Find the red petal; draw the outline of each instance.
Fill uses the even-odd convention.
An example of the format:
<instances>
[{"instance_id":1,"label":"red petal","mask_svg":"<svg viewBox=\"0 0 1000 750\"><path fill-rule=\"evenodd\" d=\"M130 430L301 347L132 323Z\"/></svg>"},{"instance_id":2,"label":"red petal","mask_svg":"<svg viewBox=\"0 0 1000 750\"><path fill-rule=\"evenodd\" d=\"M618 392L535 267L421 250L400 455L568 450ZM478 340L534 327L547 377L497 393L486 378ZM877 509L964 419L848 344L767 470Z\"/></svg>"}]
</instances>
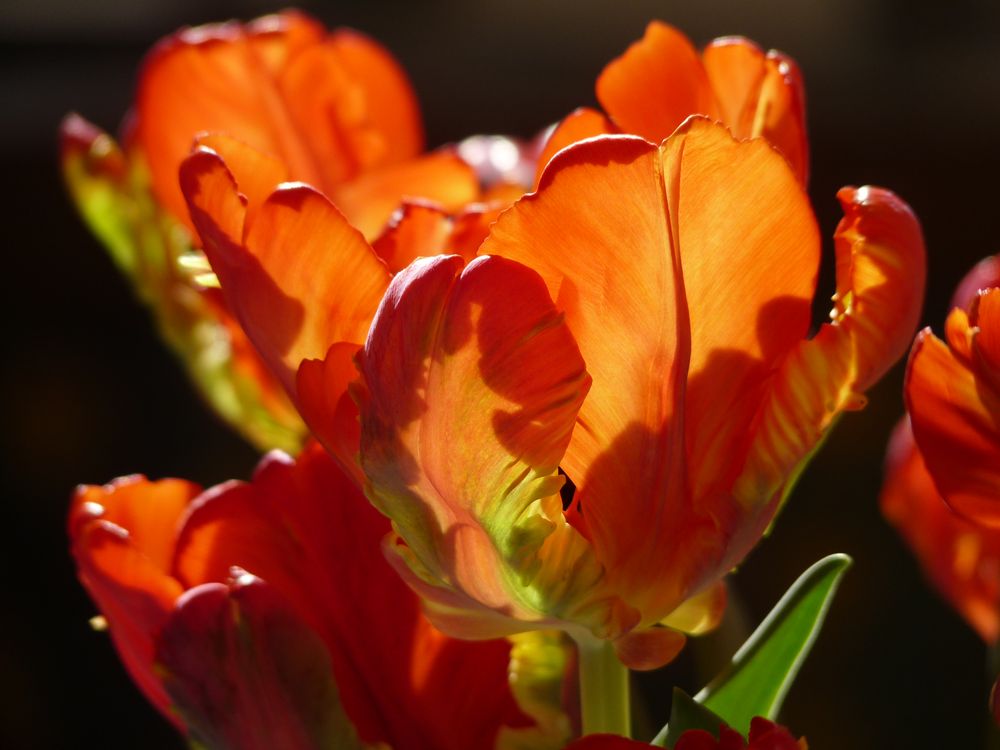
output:
<instances>
[{"instance_id":1,"label":"red petal","mask_svg":"<svg viewBox=\"0 0 1000 750\"><path fill-rule=\"evenodd\" d=\"M157 659L163 682L194 741L206 747L218 748L312 750L323 748L360 748L354 728L341 710L326 648L321 639L289 609L286 602L267 584L244 573L232 585L205 584L186 593L163 630L157 646Z\"/></svg>"},{"instance_id":2,"label":"red petal","mask_svg":"<svg viewBox=\"0 0 1000 750\"><path fill-rule=\"evenodd\" d=\"M69 523L72 548L80 579L107 622L116 649L130 675L151 702L172 722L177 722L153 666L154 640L182 591L182 587L173 577L169 566L181 514L200 489L180 480L147 481L144 477L127 477L103 487L80 487L74 497Z\"/></svg>"},{"instance_id":3,"label":"red petal","mask_svg":"<svg viewBox=\"0 0 1000 750\"><path fill-rule=\"evenodd\" d=\"M230 484L210 493L189 516L178 548L177 571L186 584L225 579L234 565L262 578L288 602L297 617L323 638L345 709L364 742L382 741L399 750L433 747L448 750L491 746L500 727L524 722L511 697L505 676L510 645L501 641L466 643L443 638L421 614L418 601L384 561L379 542L389 529L389 522L369 505L355 485L318 446L308 447L295 463L276 454L262 462L251 484Z\"/></svg>"},{"instance_id":4,"label":"red petal","mask_svg":"<svg viewBox=\"0 0 1000 750\"><path fill-rule=\"evenodd\" d=\"M956 308L949 319L949 339L954 342L951 349L927 330L918 336L910 356L905 385L905 395L917 445L941 495L955 511L975 522L995 527L1000 526L1000 392L976 360L963 354L958 336L970 338L973 333L964 312ZM1000 295L1000 290L993 290L990 295Z\"/></svg>"}]
</instances>

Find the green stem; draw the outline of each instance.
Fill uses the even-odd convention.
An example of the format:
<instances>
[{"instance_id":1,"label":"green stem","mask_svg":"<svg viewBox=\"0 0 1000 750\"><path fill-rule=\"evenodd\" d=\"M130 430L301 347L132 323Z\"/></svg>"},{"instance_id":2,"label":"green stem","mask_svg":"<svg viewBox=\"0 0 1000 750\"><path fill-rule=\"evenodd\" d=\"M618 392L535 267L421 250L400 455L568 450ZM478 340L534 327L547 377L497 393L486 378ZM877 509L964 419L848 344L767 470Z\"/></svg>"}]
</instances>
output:
<instances>
[{"instance_id":1,"label":"green stem","mask_svg":"<svg viewBox=\"0 0 1000 750\"><path fill-rule=\"evenodd\" d=\"M580 690L583 734L609 733L631 738L631 726L628 670L618 659L610 642L587 638L576 640L579 658Z\"/></svg>"}]
</instances>

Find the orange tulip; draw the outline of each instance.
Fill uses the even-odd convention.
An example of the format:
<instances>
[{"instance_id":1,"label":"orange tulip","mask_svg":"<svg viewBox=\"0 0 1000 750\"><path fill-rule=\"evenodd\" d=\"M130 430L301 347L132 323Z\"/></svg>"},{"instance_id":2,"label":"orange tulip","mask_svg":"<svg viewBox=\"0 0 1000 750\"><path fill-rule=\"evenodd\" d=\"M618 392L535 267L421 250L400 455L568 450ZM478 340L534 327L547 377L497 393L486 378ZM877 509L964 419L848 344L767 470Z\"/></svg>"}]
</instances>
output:
<instances>
[{"instance_id":1,"label":"orange tulip","mask_svg":"<svg viewBox=\"0 0 1000 750\"><path fill-rule=\"evenodd\" d=\"M801 183L806 184L808 173L808 143L806 132L803 83L795 61L774 49L765 54L754 42L741 37L721 37L710 42L700 54L680 31L658 20L650 23L643 38L605 67L596 82L596 95L607 115L590 108L581 108L564 119L553 132L538 162L538 176L553 155L563 148L582 139L612 133L632 133L657 143L670 135L691 114L701 114L724 123L737 138L764 137L784 155Z\"/></svg>"},{"instance_id":2,"label":"orange tulip","mask_svg":"<svg viewBox=\"0 0 1000 750\"><path fill-rule=\"evenodd\" d=\"M904 202L879 188L844 189L840 195L846 216L836 231L837 293L831 322L807 340L819 255L819 236L807 199L788 164L761 140L738 142L722 127L695 117L659 146L634 137L604 137L564 150L548 167L537 192L522 199L496 221L478 259L467 265L458 256L418 260L390 283L360 358L361 456L371 500L393 520L398 537L387 545L395 565L427 602L431 618L451 635L478 637L556 626L580 639L611 639L625 663L650 667L675 655L684 637L660 623L687 631L705 628L720 607L719 582L765 532L795 477L840 412L863 405L862 393L903 353L917 320L923 291L924 251L918 223Z\"/></svg>"},{"instance_id":3,"label":"orange tulip","mask_svg":"<svg viewBox=\"0 0 1000 750\"><path fill-rule=\"evenodd\" d=\"M960 288L960 294L969 298L952 310L945 324L946 344L926 329L917 336L910 355L905 384L905 397L916 444L938 491L951 508L974 523L990 527L1000 527L1000 260L994 258L984 262Z\"/></svg>"},{"instance_id":4,"label":"orange tulip","mask_svg":"<svg viewBox=\"0 0 1000 750\"><path fill-rule=\"evenodd\" d=\"M219 296L211 270L201 254L178 183L178 169L197 139L217 145L232 142L255 152L259 168L279 181L305 180L324 192L369 238L402 233L397 224L413 224L404 217L385 227L404 200L432 201L421 210L434 216L434 232L455 223L463 233L481 221L482 211L463 213L467 204L480 196L475 172L449 149L423 155L423 131L415 96L401 68L381 46L354 31L338 30L328 35L320 25L301 13L289 11L246 24L230 23L183 30L161 41L145 59L123 151L108 135L77 116L68 117L62 128L64 175L80 211L155 314L161 331L213 407L257 445L297 450L306 431L280 385L266 369ZM435 236L407 240L401 244L429 243Z\"/></svg>"},{"instance_id":5,"label":"orange tulip","mask_svg":"<svg viewBox=\"0 0 1000 750\"><path fill-rule=\"evenodd\" d=\"M535 730L513 700L507 680L509 644L503 641L469 643L451 640L437 632L421 614L417 600L386 564L377 542L388 530L388 522L368 505L352 481L315 445L294 461L277 452L263 459L251 483L230 482L206 491L181 480L150 481L135 475L102 487L80 487L68 523L80 578L103 614L115 646L132 677L160 712L207 748L340 748L382 743L394 749L492 748L500 735L513 739Z\"/></svg>"},{"instance_id":6,"label":"orange tulip","mask_svg":"<svg viewBox=\"0 0 1000 750\"><path fill-rule=\"evenodd\" d=\"M721 726L718 739L705 730L689 730L683 733L671 750L807 750L807 744L804 739L796 740L787 729L761 717L757 717L752 720L748 739L728 727ZM576 741L567 746L566 750L640 750L655 746L611 735L592 735Z\"/></svg>"}]
</instances>

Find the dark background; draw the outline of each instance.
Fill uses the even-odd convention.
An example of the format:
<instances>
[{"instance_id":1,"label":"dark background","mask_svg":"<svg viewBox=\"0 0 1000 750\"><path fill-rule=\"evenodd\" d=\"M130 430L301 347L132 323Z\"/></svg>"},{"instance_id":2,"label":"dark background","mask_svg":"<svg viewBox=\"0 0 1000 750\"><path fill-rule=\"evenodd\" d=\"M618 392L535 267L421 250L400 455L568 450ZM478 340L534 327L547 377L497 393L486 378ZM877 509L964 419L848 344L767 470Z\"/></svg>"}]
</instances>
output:
<instances>
[{"instance_id":1,"label":"dark background","mask_svg":"<svg viewBox=\"0 0 1000 750\"><path fill-rule=\"evenodd\" d=\"M148 2L6 0L0 7L0 208L3 224L0 403L6 532L0 548L0 748L179 748L181 743L131 686L104 635L90 631L91 604L76 582L63 527L71 487L132 472L189 477L205 484L249 475L254 453L201 407L174 361L157 341L147 315L73 211L61 187L56 156L56 127L71 108L113 131L130 102L137 64L146 47L181 24L254 16L281 6L266 2L167 0ZM387 44L409 71L422 102L431 146L480 131L528 135L580 105L594 103L593 82L603 65L641 35L647 20L658 17L678 25L700 45L721 34L742 34L796 57L805 73L812 156L811 195L826 237L840 218L834 191L843 184L877 183L894 189L911 203L923 221L931 260L925 321L940 330L951 289L974 260L997 251L1000 108L1000 4L993 0L959 0L922 7L908 0L644 1L358 2L300 4L329 25L353 25ZM734 581L750 619L756 623L802 569L828 552L846 551L856 558L823 634L787 703L783 719L814 748L953 748L982 746L987 685L984 644L926 588L906 548L880 517L876 505L885 441L902 409L899 366L872 392L868 410L847 416L805 475L773 535L760 545ZM654 678L642 680L655 715L665 717L667 699ZM670 674L691 683L689 657ZM833 292L828 267L821 294Z\"/></svg>"}]
</instances>

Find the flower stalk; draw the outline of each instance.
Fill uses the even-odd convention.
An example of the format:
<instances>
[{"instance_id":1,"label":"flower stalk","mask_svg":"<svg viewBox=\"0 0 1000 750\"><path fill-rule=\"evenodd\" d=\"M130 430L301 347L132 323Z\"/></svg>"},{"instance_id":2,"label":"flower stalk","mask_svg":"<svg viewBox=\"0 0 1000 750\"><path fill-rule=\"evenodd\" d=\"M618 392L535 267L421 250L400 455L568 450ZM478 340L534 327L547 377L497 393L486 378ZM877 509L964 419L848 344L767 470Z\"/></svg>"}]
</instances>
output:
<instances>
[{"instance_id":1,"label":"flower stalk","mask_svg":"<svg viewBox=\"0 0 1000 750\"><path fill-rule=\"evenodd\" d=\"M609 733L631 738L630 691L628 670L618 659L610 642L582 638L576 641L578 652L582 724L583 734Z\"/></svg>"}]
</instances>

